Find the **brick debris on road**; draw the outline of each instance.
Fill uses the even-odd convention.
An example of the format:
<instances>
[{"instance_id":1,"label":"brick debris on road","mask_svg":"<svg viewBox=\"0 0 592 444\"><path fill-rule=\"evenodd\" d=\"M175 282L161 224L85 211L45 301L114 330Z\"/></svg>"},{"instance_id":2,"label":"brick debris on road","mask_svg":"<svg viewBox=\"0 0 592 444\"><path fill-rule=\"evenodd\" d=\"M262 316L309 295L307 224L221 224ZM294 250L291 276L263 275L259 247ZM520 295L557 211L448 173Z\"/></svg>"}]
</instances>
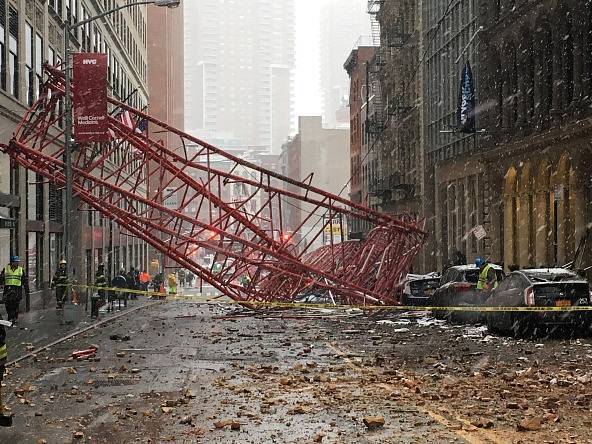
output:
<instances>
[{"instance_id":1,"label":"brick debris on road","mask_svg":"<svg viewBox=\"0 0 592 444\"><path fill-rule=\"evenodd\" d=\"M12 368L5 382L16 427L0 430L1 442L149 442L324 443L419 442L547 442L552 435L554 442L592 442L586 431L590 425L592 343L587 339L548 339L543 343L488 335L485 327L448 325L419 312L404 314L375 313L369 316L358 310L270 310L251 312L231 304L203 305L193 302L176 301L141 310L89 330L37 354ZM72 358L72 352L96 348L91 357Z\"/></svg>"}]
</instances>

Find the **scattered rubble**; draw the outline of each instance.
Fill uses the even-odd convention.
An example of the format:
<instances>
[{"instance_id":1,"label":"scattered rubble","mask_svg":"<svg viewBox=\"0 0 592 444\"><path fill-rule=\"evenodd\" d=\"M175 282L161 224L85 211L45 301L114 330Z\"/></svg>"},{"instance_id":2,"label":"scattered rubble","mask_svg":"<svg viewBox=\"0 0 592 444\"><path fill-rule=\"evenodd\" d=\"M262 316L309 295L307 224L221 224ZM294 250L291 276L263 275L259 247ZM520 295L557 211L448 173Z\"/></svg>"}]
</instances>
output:
<instances>
[{"instance_id":1,"label":"scattered rubble","mask_svg":"<svg viewBox=\"0 0 592 444\"><path fill-rule=\"evenodd\" d=\"M214 427L218 429L222 429L228 427L232 430L239 430L241 426L240 422L238 420L234 419L222 419L224 420L219 420L214 422Z\"/></svg>"},{"instance_id":2,"label":"scattered rubble","mask_svg":"<svg viewBox=\"0 0 592 444\"><path fill-rule=\"evenodd\" d=\"M363 422L366 427L370 430L371 430L383 427L385 423L385 420L383 416L367 416L363 418Z\"/></svg>"}]
</instances>

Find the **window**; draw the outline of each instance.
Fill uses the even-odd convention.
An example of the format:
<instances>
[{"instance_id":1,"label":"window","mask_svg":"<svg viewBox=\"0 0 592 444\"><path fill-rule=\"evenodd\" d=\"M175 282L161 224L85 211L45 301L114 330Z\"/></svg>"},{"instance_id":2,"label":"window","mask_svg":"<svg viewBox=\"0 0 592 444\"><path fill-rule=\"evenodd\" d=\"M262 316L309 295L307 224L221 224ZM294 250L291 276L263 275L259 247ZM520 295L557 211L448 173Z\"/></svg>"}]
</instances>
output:
<instances>
[{"instance_id":1,"label":"window","mask_svg":"<svg viewBox=\"0 0 592 444\"><path fill-rule=\"evenodd\" d=\"M26 66L25 79L27 94L27 102L30 106L34 100L35 84L34 80L33 61L34 56L33 35L32 26L27 23L25 27L25 43L26 47L25 64Z\"/></svg>"},{"instance_id":2,"label":"window","mask_svg":"<svg viewBox=\"0 0 592 444\"><path fill-rule=\"evenodd\" d=\"M44 48L43 39L40 34L36 34L35 47L35 64L36 82L35 99L39 98L39 94L42 87L43 81L43 77L42 66L44 55Z\"/></svg>"},{"instance_id":3,"label":"window","mask_svg":"<svg viewBox=\"0 0 592 444\"><path fill-rule=\"evenodd\" d=\"M29 287L33 290L38 290L42 288L42 284L44 277L42 262L43 252L43 233L29 232L27 240L27 272L29 279Z\"/></svg>"},{"instance_id":4,"label":"window","mask_svg":"<svg viewBox=\"0 0 592 444\"><path fill-rule=\"evenodd\" d=\"M58 223L62 223L63 201L62 190L57 188L53 182L49 182L49 220Z\"/></svg>"},{"instance_id":5,"label":"window","mask_svg":"<svg viewBox=\"0 0 592 444\"><path fill-rule=\"evenodd\" d=\"M82 33L82 45L83 51L91 51L91 23L86 23L83 28ZM82 11L82 20L86 20L90 18L89 14L83 6Z\"/></svg>"},{"instance_id":6,"label":"window","mask_svg":"<svg viewBox=\"0 0 592 444\"><path fill-rule=\"evenodd\" d=\"M9 75L10 83L8 92L16 98L19 98L19 78L18 55L18 34L19 22L18 11L11 7L9 9Z\"/></svg>"},{"instance_id":7,"label":"window","mask_svg":"<svg viewBox=\"0 0 592 444\"><path fill-rule=\"evenodd\" d=\"M6 57L5 50L6 11L6 5L5 0L0 0L0 85L3 90L6 90L6 70L5 61Z\"/></svg>"},{"instance_id":8,"label":"window","mask_svg":"<svg viewBox=\"0 0 592 444\"><path fill-rule=\"evenodd\" d=\"M68 0L71 1L71 5L73 21L77 21L78 17L77 2L77 0Z\"/></svg>"},{"instance_id":9,"label":"window","mask_svg":"<svg viewBox=\"0 0 592 444\"><path fill-rule=\"evenodd\" d=\"M43 220L44 207L43 184L43 177L28 169L27 174L27 216L28 220L36 220L38 221Z\"/></svg>"}]
</instances>

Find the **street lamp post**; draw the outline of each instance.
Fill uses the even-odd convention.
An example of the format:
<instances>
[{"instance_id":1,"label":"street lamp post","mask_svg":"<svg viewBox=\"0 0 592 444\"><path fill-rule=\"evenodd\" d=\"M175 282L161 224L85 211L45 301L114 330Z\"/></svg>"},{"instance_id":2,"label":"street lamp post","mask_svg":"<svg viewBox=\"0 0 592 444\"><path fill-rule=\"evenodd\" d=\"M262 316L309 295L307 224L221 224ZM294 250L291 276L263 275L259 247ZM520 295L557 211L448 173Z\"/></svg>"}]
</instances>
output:
<instances>
[{"instance_id":1,"label":"street lamp post","mask_svg":"<svg viewBox=\"0 0 592 444\"><path fill-rule=\"evenodd\" d=\"M72 263L73 253L71 232L73 219L72 215L73 209L73 185L72 162L72 147L73 143L72 136L73 129L72 112L71 85L70 58L70 33L74 30L89 23L102 18L123 9L136 6L152 4L161 7L165 7L174 8L180 5L181 0L140 0L116 7L90 18L70 24L69 19L65 20L63 25L64 33L64 64L65 88L64 106L65 110L64 151L64 155L66 186L64 230L64 259L66 260L67 274L69 282L73 276L72 269L73 271ZM69 306L72 300L72 286L66 287L66 301Z\"/></svg>"}]
</instances>

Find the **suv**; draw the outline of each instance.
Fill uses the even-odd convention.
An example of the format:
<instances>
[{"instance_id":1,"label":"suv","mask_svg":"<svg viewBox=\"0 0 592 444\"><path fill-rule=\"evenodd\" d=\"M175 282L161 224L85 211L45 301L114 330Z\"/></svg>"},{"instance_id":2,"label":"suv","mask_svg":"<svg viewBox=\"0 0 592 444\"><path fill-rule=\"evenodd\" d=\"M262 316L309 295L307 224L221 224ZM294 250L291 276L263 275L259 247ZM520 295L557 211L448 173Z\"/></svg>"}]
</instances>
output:
<instances>
[{"instance_id":1,"label":"suv","mask_svg":"<svg viewBox=\"0 0 592 444\"><path fill-rule=\"evenodd\" d=\"M438 287L440 286L440 275L436 273L430 273L432 274L424 275L408 274L405 283L402 300L401 302L405 306L427 306L430 298Z\"/></svg>"}]
</instances>

